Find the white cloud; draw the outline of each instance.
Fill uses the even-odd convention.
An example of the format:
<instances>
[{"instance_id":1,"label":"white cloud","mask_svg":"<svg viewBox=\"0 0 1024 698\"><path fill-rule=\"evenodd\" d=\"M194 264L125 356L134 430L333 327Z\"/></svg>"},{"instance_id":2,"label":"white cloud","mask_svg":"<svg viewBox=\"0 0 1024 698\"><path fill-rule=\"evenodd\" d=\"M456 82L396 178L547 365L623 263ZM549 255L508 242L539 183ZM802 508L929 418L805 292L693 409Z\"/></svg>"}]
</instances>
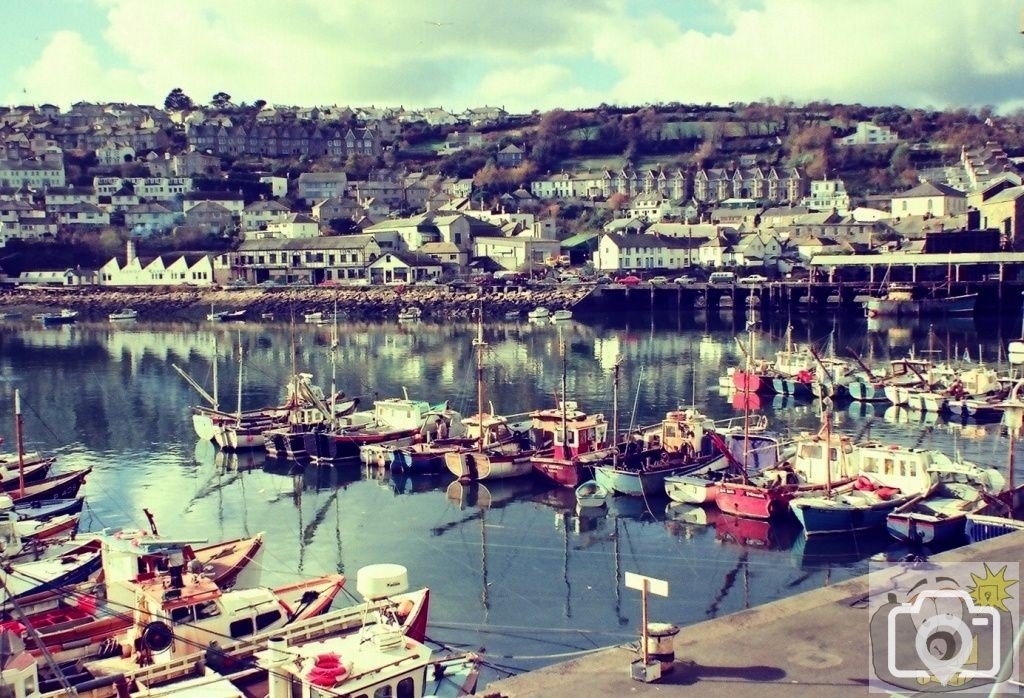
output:
<instances>
[{"instance_id":1,"label":"white cloud","mask_svg":"<svg viewBox=\"0 0 1024 698\"><path fill-rule=\"evenodd\" d=\"M55 101L63 104L83 98L160 103L171 88L181 87L200 103L222 89L239 101L318 103L441 105L455 109L482 103L503 104L516 110L612 103L751 101L765 97L915 105L1006 104L1024 94L1024 38L1018 34L1018 1L963 2L959 0L863 0L842 3L823 0L719 0L699 7L684 3L641 12L627 0L593 0L585 4L527 0L487 3L471 0L295 0L254 4L248 0L178 0L173 3L94 0L105 14L106 29L90 43L73 31L59 31L32 63L11 73L18 81L8 101ZM688 29L688 12L718 13L717 34Z\"/></svg>"},{"instance_id":2,"label":"white cloud","mask_svg":"<svg viewBox=\"0 0 1024 698\"><path fill-rule=\"evenodd\" d=\"M12 80L13 90L7 97L7 103L52 103L64 106L87 96L98 95L111 100L124 100L144 94L140 87L128 71L120 69L106 69L101 66L94 47L89 44L76 32L63 30L54 33L35 62L28 66L14 71Z\"/></svg>"}]
</instances>

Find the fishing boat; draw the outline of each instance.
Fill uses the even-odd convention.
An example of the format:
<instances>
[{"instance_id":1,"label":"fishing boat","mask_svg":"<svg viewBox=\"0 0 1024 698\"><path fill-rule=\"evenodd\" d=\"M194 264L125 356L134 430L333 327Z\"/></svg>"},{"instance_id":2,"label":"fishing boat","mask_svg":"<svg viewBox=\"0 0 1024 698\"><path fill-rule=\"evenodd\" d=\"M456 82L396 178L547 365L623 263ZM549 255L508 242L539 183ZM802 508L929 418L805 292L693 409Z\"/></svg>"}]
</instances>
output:
<instances>
[{"instance_id":1,"label":"fishing boat","mask_svg":"<svg viewBox=\"0 0 1024 698\"><path fill-rule=\"evenodd\" d=\"M360 449L365 446L391 443L427 434L431 426L436 426L436 416L445 414L448 409L448 402L433 404L423 400L412 400L406 396L402 398L389 398L375 401L373 410L354 412L336 416L333 420L324 422L323 426L303 433L304 451L313 462L333 462L360 459ZM326 404L324 414L330 414L330 409Z\"/></svg>"},{"instance_id":2,"label":"fishing boat","mask_svg":"<svg viewBox=\"0 0 1024 698\"><path fill-rule=\"evenodd\" d=\"M914 285L891 284L883 296L866 298L863 302L866 315L871 318L888 316L901 317L909 317L923 315L959 315L973 313L978 294L965 294L940 298L914 298Z\"/></svg>"},{"instance_id":3,"label":"fishing boat","mask_svg":"<svg viewBox=\"0 0 1024 698\"><path fill-rule=\"evenodd\" d=\"M528 474L534 469L530 459L537 454L531 442L529 434L511 430L511 438L488 444L485 440L485 434L493 434L503 418L496 417L484 411L484 399L485 385L484 378L485 364L484 357L487 345L483 335L482 311L477 312L477 334L473 341L476 356L477 388L477 414L470 417L476 427L476 439L471 445L448 450L443 454L445 467L460 480L480 481L518 477ZM468 433L473 434L471 428Z\"/></svg>"},{"instance_id":4,"label":"fishing boat","mask_svg":"<svg viewBox=\"0 0 1024 698\"><path fill-rule=\"evenodd\" d=\"M56 515L42 520L23 517L15 512L13 501L9 496L0 494L0 552L7 560L16 561L20 558L34 557L38 559L48 554L51 547L59 541L64 542L76 533L80 517L79 512Z\"/></svg>"},{"instance_id":5,"label":"fishing boat","mask_svg":"<svg viewBox=\"0 0 1024 698\"><path fill-rule=\"evenodd\" d=\"M695 408L681 408L667 412L660 424L633 432L625 443L617 445L613 454L594 466L596 480L614 494L650 497L664 495L665 477L694 471L711 461L719 454L709 434L716 429L715 422Z\"/></svg>"},{"instance_id":6,"label":"fishing boat","mask_svg":"<svg viewBox=\"0 0 1024 698\"><path fill-rule=\"evenodd\" d=\"M520 319L520 311L516 310L511 310L505 312L503 316L505 320L516 321Z\"/></svg>"},{"instance_id":7,"label":"fishing boat","mask_svg":"<svg viewBox=\"0 0 1024 698\"><path fill-rule=\"evenodd\" d=\"M931 468L930 472L936 481L934 488L925 495L914 499L891 512L887 517L886 526L889 533L898 540L918 544L942 544L964 539L968 513L979 513L990 504L988 498L996 496L1004 490L1006 484L1001 473L994 469L984 469L964 462L948 468Z\"/></svg>"},{"instance_id":8,"label":"fishing boat","mask_svg":"<svg viewBox=\"0 0 1024 698\"><path fill-rule=\"evenodd\" d=\"M38 691L17 695L51 698L67 694L67 685L94 698L117 698L127 691L134 695L270 696L280 698L293 695L308 698L325 695L426 697L428 689L440 695L471 695L475 684L475 662L435 656L424 644L430 593L425 589L408 592L403 568L396 565L371 565L358 571L357 588L365 600L309 618L295 618L279 627L262 628L258 622L217 637L211 653L206 643L196 645L170 631L174 625L163 620L137 623L126 639L137 639L139 647L128 656L79 662L72 676L45 676L42 664L26 654L5 666L4 680L16 690L38 686ZM451 694L436 689L442 685L452 690ZM186 608L172 600L169 605ZM246 615L243 608L235 615Z\"/></svg>"},{"instance_id":9,"label":"fishing boat","mask_svg":"<svg viewBox=\"0 0 1024 698\"><path fill-rule=\"evenodd\" d=\"M875 443L857 445L851 457L858 465L859 474L852 484L812 497L803 497L792 500L790 506L808 536L880 529L887 525L887 518L892 512L931 496L940 478L949 482L958 478L989 482L995 485L1003 481L997 473L988 474L972 464L955 462L942 452Z\"/></svg>"},{"instance_id":10,"label":"fishing boat","mask_svg":"<svg viewBox=\"0 0 1024 698\"><path fill-rule=\"evenodd\" d=\"M780 447L777 437L763 433L767 421L762 415L756 427L751 428L745 433L739 430L727 431L721 434L713 434L712 438L721 442L716 444L722 454L691 473L665 477L665 493L673 501L686 504L712 504L717 499L718 487L723 480L742 471L751 474L775 467L781 462Z\"/></svg>"},{"instance_id":11,"label":"fishing boat","mask_svg":"<svg viewBox=\"0 0 1024 698\"><path fill-rule=\"evenodd\" d=\"M32 316L41 322L45 325L50 326L69 324L74 323L78 317L79 312L69 309L62 309L57 312L42 313Z\"/></svg>"},{"instance_id":12,"label":"fishing boat","mask_svg":"<svg viewBox=\"0 0 1024 698\"><path fill-rule=\"evenodd\" d=\"M107 318L112 322L132 321L138 319L138 311L130 308L127 308L110 313Z\"/></svg>"},{"instance_id":13,"label":"fishing boat","mask_svg":"<svg viewBox=\"0 0 1024 698\"><path fill-rule=\"evenodd\" d=\"M854 465L849 460L854 447L850 438L832 434L827 412L825 422L818 434L805 434L797 437L795 454L775 468L766 468L757 474L749 475L743 472L738 476L724 480L718 486L715 503L724 513L761 519L775 518L788 515L790 501L799 496L818 494L827 487L845 484L853 480Z\"/></svg>"},{"instance_id":14,"label":"fishing boat","mask_svg":"<svg viewBox=\"0 0 1024 698\"><path fill-rule=\"evenodd\" d=\"M71 471L7 491L17 505L45 500L74 498L93 468L89 467Z\"/></svg>"},{"instance_id":15,"label":"fishing boat","mask_svg":"<svg viewBox=\"0 0 1024 698\"><path fill-rule=\"evenodd\" d=\"M575 490L575 494L578 506L584 508L600 507L606 505L606 500L609 494L608 490L594 480L589 480L579 485Z\"/></svg>"},{"instance_id":16,"label":"fishing boat","mask_svg":"<svg viewBox=\"0 0 1024 698\"><path fill-rule=\"evenodd\" d=\"M29 520L44 521L50 518L67 514L75 514L80 512L84 504L84 496L75 498L37 500L14 504L14 513L20 520Z\"/></svg>"},{"instance_id":17,"label":"fishing boat","mask_svg":"<svg viewBox=\"0 0 1024 698\"><path fill-rule=\"evenodd\" d=\"M32 602L31 598L51 593L86 581L100 570L101 564L100 546L98 541L90 541L73 550L66 552L59 557L7 564L0 567L0 616L6 615L15 603Z\"/></svg>"},{"instance_id":18,"label":"fishing boat","mask_svg":"<svg viewBox=\"0 0 1024 698\"><path fill-rule=\"evenodd\" d=\"M971 542L979 542L1007 534L1024 530L1024 521L1009 518L969 512L965 514L965 534Z\"/></svg>"},{"instance_id":19,"label":"fishing boat","mask_svg":"<svg viewBox=\"0 0 1024 698\"><path fill-rule=\"evenodd\" d=\"M5 467L0 469L0 492L17 490L23 484L31 484L44 480L57 459L51 457L39 459L11 468Z\"/></svg>"},{"instance_id":20,"label":"fishing boat","mask_svg":"<svg viewBox=\"0 0 1024 698\"><path fill-rule=\"evenodd\" d=\"M550 321L553 322L567 321L572 319L573 315L572 311L568 309L559 309L550 314Z\"/></svg>"},{"instance_id":21,"label":"fishing boat","mask_svg":"<svg viewBox=\"0 0 1024 698\"><path fill-rule=\"evenodd\" d=\"M550 316L550 311L545 307L538 307L534 309L529 311L526 317L531 320L537 320L548 319Z\"/></svg>"},{"instance_id":22,"label":"fishing boat","mask_svg":"<svg viewBox=\"0 0 1024 698\"><path fill-rule=\"evenodd\" d=\"M27 614L42 627L75 619L80 627L88 618L125 617L117 612L120 606L105 611L101 601L117 596L116 586L130 585L133 581L166 575L169 561L176 559L184 562L192 573L202 575L226 589L235 586L242 588L258 585L262 568L259 562L264 548L264 537L262 533L249 538L229 540L214 544L199 545L202 541L169 538L151 531L122 530L92 535L77 547L63 547L58 557L99 550L102 573L89 578L99 580L99 586L57 588L53 590L34 593L19 600L21 614ZM97 597L97 602L78 603L83 594ZM10 608L1 608L9 617Z\"/></svg>"},{"instance_id":23,"label":"fishing boat","mask_svg":"<svg viewBox=\"0 0 1024 698\"><path fill-rule=\"evenodd\" d=\"M416 306L408 306L399 311L397 318L400 322L407 322L421 319L422 315L422 309Z\"/></svg>"},{"instance_id":24,"label":"fishing boat","mask_svg":"<svg viewBox=\"0 0 1024 698\"><path fill-rule=\"evenodd\" d=\"M212 311L206 317L207 321L220 322L242 321L246 319L247 311L246 309L234 310Z\"/></svg>"}]
</instances>

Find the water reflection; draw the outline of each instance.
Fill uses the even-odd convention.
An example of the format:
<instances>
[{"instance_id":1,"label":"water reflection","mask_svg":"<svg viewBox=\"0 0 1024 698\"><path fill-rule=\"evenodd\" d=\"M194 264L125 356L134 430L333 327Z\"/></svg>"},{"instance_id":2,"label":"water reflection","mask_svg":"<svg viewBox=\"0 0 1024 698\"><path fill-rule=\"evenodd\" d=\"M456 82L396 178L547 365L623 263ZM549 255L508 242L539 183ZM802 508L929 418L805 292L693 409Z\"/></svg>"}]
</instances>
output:
<instances>
[{"instance_id":1,"label":"water reflection","mask_svg":"<svg viewBox=\"0 0 1024 698\"><path fill-rule=\"evenodd\" d=\"M169 367L177 364L232 411L237 400L239 335L246 368L242 401L245 408L277 403L293 370L309 371L322 386L330 382L330 327L250 322L227 328L207 323L146 323L112 329L108 323L83 323L56 331L5 322L0 333L0 403L9 413L14 387L22 390L27 447L59 452L61 466L93 465L86 487L92 527L145 524L141 508L153 510L163 532L184 537L226 538L266 531L268 543L264 581L269 584L385 561L406 564L413 582L433 588L432 617L445 639L512 656L544 656L631 640L639 620L639 597L622 583L626 570L669 580L674 596L652 600L651 617L681 623L694 622L860 574L872 554L907 554L860 540L838 546L805 540L790 526L738 520L708 510L671 507L665 498L613 498L602 509L577 511L572 493L531 479L465 485L447 476L402 475L354 464L333 468L299 467L254 452L228 455L194 439L187 409L201 398ZM612 415L612 369L620 363L619 427L655 422L677 405L693 403L714 419L740 415L751 406L716 387L722 371L743 361L735 337L746 339L742 312L581 317L559 327L507 321L486 327L488 391L502 412L518 413L549 404L561 390L559 331L567 344L567 392L587 410ZM421 322L413 326L352 322L339 325L337 384L348 396L418 396L435 402L447 399L465 415L476 410L471 324ZM881 405L851 403L835 410L835 429L857 436L958 452L977 463L1004 466L1010 443L999 424L913 418ZM895 327L869 332L864 318L792 318L793 337L820 344L833 332L837 354L849 347L879 361L927 346L929 327L911 327L909 338L888 339ZM782 434L817 430L820 408L812 401L760 398L757 407ZM935 344L994 357L1003 335L999 327L932 327ZM755 338L759 356L781 349L789 318L763 318Z\"/></svg>"}]
</instances>

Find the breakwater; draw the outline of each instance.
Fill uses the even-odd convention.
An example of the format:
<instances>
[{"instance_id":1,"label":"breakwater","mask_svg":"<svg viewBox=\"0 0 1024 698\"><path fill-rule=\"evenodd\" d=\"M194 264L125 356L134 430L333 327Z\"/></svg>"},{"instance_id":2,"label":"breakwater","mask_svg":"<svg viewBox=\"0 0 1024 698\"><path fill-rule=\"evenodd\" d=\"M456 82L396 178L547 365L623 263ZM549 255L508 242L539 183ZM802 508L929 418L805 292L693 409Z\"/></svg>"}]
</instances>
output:
<instances>
[{"instance_id":1,"label":"breakwater","mask_svg":"<svg viewBox=\"0 0 1024 698\"><path fill-rule=\"evenodd\" d=\"M551 309L570 309L587 296L591 289L583 287L544 286L540 287L456 288L445 286L412 286L403 288L395 287L324 288L320 287L224 288L217 289L185 288L20 287L0 290L0 306L7 311L30 313L58 308L71 308L86 318L104 318L110 313L129 306L140 312L140 317L151 319L168 319L194 316L211 310L245 310L252 318L270 312L279 318L319 311L330 313L336 308L352 315L379 317L395 313L400 309L412 306L421 308L425 315L436 318L467 318L478 308L483 308L485 315L495 317L510 311L525 311L541 306Z\"/></svg>"}]
</instances>

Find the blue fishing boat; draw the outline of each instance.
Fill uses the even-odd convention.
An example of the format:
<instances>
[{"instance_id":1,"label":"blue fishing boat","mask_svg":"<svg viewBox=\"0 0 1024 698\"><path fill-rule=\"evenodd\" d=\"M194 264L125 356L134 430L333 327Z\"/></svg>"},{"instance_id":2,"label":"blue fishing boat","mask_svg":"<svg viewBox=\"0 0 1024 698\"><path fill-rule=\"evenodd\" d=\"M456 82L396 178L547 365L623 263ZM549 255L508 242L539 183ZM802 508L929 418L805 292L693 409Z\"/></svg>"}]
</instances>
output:
<instances>
[{"instance_id":1,"label":"blue fishing boat","mask_svg":"<svg viewBox=\"0 0 1024 698\"><path fill-rule=\"evenodd\" d=\"M967 513L965 519L965 534L971 542L978 542L1001 536L1010 533L1024 530L1024 521L996 516Z\"/></svg>"},{"instance_id":2,"label":"blue fishing boat","mask_svg":"<svg viewBox=\"0 0 1024 698\"><path fill-rule=\"evenodd\" d=\"M897 539L905 542L930 545L940 545L949 542L963 540L967 523L967 514L977 513L989 505L986 496L995 496L1005 489L1005 481L1000 473L994 469L980 470L976 472L951 472L938 474L939 481L936 487L928 496L914 500L889 514L887 521L888 532Z\"/></svg>"}]
</instances>

